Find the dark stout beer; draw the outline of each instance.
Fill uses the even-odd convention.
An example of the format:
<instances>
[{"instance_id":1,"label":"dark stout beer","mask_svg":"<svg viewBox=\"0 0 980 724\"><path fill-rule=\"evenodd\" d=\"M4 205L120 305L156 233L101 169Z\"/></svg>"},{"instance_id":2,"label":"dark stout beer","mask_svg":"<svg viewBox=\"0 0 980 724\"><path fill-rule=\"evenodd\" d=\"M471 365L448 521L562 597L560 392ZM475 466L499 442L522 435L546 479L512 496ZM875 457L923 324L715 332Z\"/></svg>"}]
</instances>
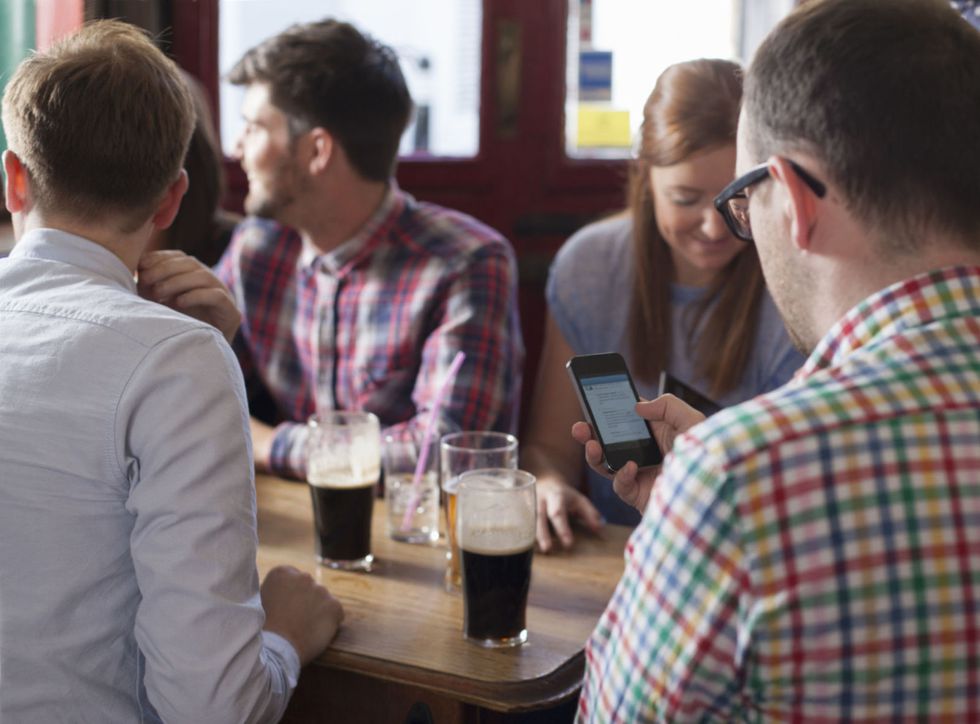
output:
<instances>
[{"instance_id":1,"label":"dark stout beer","mask_svg":"<svg viewBox=\"0 0 980 724\"><path fill-rule=\"evenodd\" d=\"M456 497L457 539L460 551L464 604L463 634L470 640L487 647L519 646L527 641L526 613L535 535L535 477L524 471L502 468L470 470L460 476Z\"/></svg>"},{"instance_id":2,"label":"dark stout beer","mask_svg":"<svg viewBox=\"0 0 980 724\"><path fill-rule=\"evenodd\" d=\"M526 639L526 605L531 576L533 546L520 550L468 550L464 545L461 550L464 599L464 635L475 640L519 643ZM525 537L522 533L516 532L517 539ZM503 533L513 541L515 535Z\"/></svg>"},{"instance_id":3,"label":"dark stout beer","mask_svg":"<svg viewBox=\"0 0 980 724\"><path fill-rule=\"evenodd\" d=\"M374 480L369 483L357 486L338 487L310 484L316 532L316 544L317 558L326 564L348 562L370 564L370 543L372 510L374 498Z\"/></svg>"}]
</instances>

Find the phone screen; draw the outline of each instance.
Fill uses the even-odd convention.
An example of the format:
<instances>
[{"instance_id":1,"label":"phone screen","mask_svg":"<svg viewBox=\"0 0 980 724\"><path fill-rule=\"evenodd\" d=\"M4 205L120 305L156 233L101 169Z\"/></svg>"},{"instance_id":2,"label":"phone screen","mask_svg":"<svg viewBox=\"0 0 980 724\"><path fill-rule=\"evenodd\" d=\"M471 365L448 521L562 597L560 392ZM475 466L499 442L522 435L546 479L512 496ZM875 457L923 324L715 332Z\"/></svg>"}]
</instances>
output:
<instances>
[{"instance_id":1,"label":"phone screen","mask_svg":"<svg viewBox=\"0 0 980 724\"><path fill-rule=\"evenodd\" d=\"M602 447L607 469L614 472L631 460L641 467L655 465L662 461L661 452L646 423L636 412L637 395L624 359L620 354L612 352L574 356L565 365L581 405Z\"/></svg>"},{"instance_id":2,"label":"phone screen","mask_svg":"<svg viewBox=\"0 0 980 724\"><path fill-rule=\"evenodd\" d=\"M636 399L627 374L607 374L605 375L583 376L581 380L581 388L592 411L599 434L605 444L609 445L650 438L650 433L643 420L635 412Z\"/></svg>"}]
</instances>

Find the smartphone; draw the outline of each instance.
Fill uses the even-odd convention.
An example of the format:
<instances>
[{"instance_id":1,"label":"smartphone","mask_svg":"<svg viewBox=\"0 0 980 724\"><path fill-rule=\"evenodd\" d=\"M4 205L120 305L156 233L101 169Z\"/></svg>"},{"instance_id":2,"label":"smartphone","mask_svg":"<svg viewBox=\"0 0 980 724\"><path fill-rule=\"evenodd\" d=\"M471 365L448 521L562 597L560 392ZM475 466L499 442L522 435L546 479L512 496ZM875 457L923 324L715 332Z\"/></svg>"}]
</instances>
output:
<instances>
[{"instance_id":1,"label":"smartphone","mask_svg":"<svg viewBox=\"0 0 980 724\"><path fill-rule=\"evenodd\" d=\"M603 450L606 468L613 473L631 460L643 467L659 464L662 460L662 454L646 422L635 411L638 395L623 357L615 352L574 356L567 362L566 367L582 407Z\"/></svg>"},{"instance_id":2,"label":"smartphone","mask_svg":"<svg viewBox=\"0 0 980 724\"><path fill-rule=\"evenodd\" d=\"M720 411L723 407L699 391L674 377L665 371L662 370L659 381L659 396L668 393L672 394L703 414L708 417Z\"/></svg>"}]
</instances>

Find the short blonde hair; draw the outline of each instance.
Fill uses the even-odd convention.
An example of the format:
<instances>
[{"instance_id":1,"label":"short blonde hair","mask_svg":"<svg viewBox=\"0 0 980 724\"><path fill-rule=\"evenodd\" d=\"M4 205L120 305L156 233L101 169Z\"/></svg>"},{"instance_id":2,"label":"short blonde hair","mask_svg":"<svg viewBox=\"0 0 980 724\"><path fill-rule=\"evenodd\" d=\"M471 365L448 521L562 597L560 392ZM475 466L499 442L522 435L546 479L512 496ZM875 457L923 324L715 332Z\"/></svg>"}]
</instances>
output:
<instances>
[{"instance_id":1,"label":"short blonde hair","mask_svg":"<svg viewBox=\"0 0 980 724\"><path fill-rule=\"evenodd\" d=\"M93 222L113 214L132 230L147 221L168 186L177 179L193 128L194 112L192 100L176 65L159 51L143 31L117 20L99 20L87 24L45 52L34 53L21 63L5 88L2 104L2 120L10 149L18 155L30 175L35 203L41 210Z\"/></svg>"}]
</instances>

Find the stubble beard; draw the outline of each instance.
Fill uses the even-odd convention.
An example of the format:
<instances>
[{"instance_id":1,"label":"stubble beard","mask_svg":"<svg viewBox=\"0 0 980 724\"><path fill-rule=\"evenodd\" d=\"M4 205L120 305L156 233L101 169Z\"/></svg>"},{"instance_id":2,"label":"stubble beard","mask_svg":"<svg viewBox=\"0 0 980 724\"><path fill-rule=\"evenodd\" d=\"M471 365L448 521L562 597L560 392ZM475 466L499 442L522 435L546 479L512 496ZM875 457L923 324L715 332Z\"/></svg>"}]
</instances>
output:
<instances>
[{"instance_id":1,"label":"stubble beard","mask_svg":"<svg viewBox=\"0 0 980 724\"><path fill-rule=\"evenodd\" d=\"M764 276L771 295L793 346L805 356L809 356L819 341L819 336L815 335L812 319L816 290L811 278L793 261L776 251L767 255L760 254Z\"/></svg>"},{"instance_id":2,"label":"stubble beard","mask_svg":"<svg viewBox=\"0 0 980 724\"><path fill-rule=\"evenodd\" d=\"M248 214L274 220L281 223L288 223L286 217L287 211L298 199L303 186L298 170L293 163L291 158L284 158L280 164L270 176L271 182L265 185L265 195L258 195L250 189L244 201L244 209Z\"/></svg>"},{"instance_id":3,"label":"stubble beard","mask_svg":"<svg viewBox=\"0 0 980 724\"><path fill-rule=\"evenodd\" d=\"M244 207L247 214L277 221L282 221L282 210L291 203L295 199L290 195L285 196L277 194L275 197L256 197L250 192L245 200Z\"/></svg>"}]
</instances>

